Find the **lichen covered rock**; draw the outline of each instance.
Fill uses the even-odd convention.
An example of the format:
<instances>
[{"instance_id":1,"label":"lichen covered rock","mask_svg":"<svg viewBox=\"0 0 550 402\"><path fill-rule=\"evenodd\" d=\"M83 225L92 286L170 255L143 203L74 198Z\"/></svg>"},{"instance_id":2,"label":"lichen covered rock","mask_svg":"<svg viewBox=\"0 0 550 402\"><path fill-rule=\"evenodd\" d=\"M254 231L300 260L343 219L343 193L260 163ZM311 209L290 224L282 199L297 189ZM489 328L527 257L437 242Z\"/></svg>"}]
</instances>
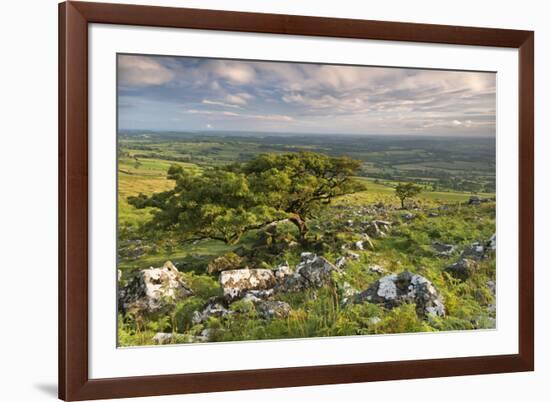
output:
<instances>
[{"instance_id":1,"label":"lichen covered rock","mask_svg":"<svg viewBox=\"0 0 550 402\"><path fill-rule=\"evenodd\" d=\"M226 300L231 301L244 297L249 291L258 291L272 289L276 284L276 277L272 270L268 269L241 269L235 270L223 271L220 276L220 283L223 289L223 293Z\"/></svg>"},{"instance_id":2,"label":"lichen covered rock","mask_svg":"<svg viewBox=\"0 0 550 402\"><path fill-rule=\"evenodd\" d=\"M190 296L194 293L185 282L182 275L169 260L160 268L150 268L139 271L135 277L129 281L128 285L120 290L119 297L119 306L121 310L127 313L138 314L147 314L156 313L173 307L178 301Z\"/></svg>"},{"instance_id":3,"label":"lichen covered rock","mask_svg":"<svg viewBox=\"0 0 550 402\"><path fill-rule=\"evenodd\" d=\"M445 271L455 278L459 279L463 281L468 279L475 271L477 268L477 262L474 260L466 258L461 258L455 263L445 268Z\"/></svg>"},{"instance_id":4,"label":"lichen covered rock","mask_svg":"<svg viewBox=\"0 0 550 402\"><path fill-rule=\"evenodd\" d=\"M355 301L357 303L369 302L383 305L385 307L390 309L406 303L412 303L416 305L417 314L422 317L426 317L430 315L445 316L445 309L443 301L439 293L432 283L423 276L405 271L399 274L392 274L381 278L375 282L366 290L356 296Z\"/></svg>"},{"instance_id":5,"label":"lichen covered rock","mask_svg":"<svg viewBox=\"0 0 550 402\"><path fill-rule=\"evenodd\" d=\"M256 311L260 317L264 319L269 320L276 318L287 318L291 311L291 306L287 303L282 301L272 300L260 300L255 303Z\"/></svg>"}]
</instances>

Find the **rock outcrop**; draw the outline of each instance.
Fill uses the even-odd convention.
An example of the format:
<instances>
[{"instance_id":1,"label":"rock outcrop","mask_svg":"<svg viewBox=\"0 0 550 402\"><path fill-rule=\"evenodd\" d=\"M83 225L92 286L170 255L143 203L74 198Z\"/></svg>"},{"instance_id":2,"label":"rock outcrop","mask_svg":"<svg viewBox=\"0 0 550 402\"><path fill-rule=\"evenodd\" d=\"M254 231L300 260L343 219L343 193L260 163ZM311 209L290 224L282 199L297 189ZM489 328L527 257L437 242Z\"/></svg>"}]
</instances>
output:
<instances>
[{"instance_id":1,"label":"rock outcrop","mask_svg":"<svg viewBox=\"0 0 550 402\"><path fill-rule=\"evenodd\" d=\"M385 237L391 229L391 222L387 221L379 220L374 220L366 224L365 228L367 235L374 238Z\"/></svg>"},{"instance_id":2,"label":"rock outcrop","mask_svg":"<svg viewBox=\"0 0 550 402\"><path fill-rule=\"evenodd\" d=\"M119 299L119 306L122 311L137 314L147 314L154 313L171 308L180 300L181 300L194 294L185 282L182 275L169 260L160 268L150 268L139 271L135 277L129 281L128 285L120 290Z\"/></svg>"},{"instance_id":3,"label":"rock outcrop","mask_svg":"<svg viewBox=\"0 0 550 402\"><path fill-rule=\"evenodd\" d=\"M255 304L256 311L260 317L264 319L269 320L276 318L287 318L291 311L291 306L287 303L282 301L272 300L258 300Z\"/></svg>"},{"instance_id":4,"label":"rock outcrop","mask_svg":"<svg viewBox=\"0 0 550 402\"><path fill-rule=\"evenodd\" d=\"M152 339L155 343L160 345L165 344L167 344L171 342L174 336L170 333L157 332L155 335Z\"/></svg>"},{"instance_id":5,"label":"rock outcrop","mask_svg":"<svg viewBox=\"0 0 550 402\"><path fill-rule=\"evenodd\" d=\"M417 314L422 317L433 315L441 316L445 315L445 307L442 299L439 293L432 283L423 276L405 271L399 274L393 274L383 277L375 282L366 290L356 296L355 303L369 302L383 305L385 307L390 309L405 303L415 303Z\"/></svg>"},{"instance_id":6,"label":"rock outcrop","mask_svg":"<svg viewBox=\"0 0 550 402\"><path fill-rule=\"evenodd\" d=\"M265 291L273 288L277 282L274 272L269 269L248 269L244 269L223 271L220 276L220 283L223 289L223 294L227 301L232 301L244 297L248 292L255 291Z\"/></svg>"},{"instance_id":7,"label":"rock outcrop","mask_svg":"<svg viewBox=\"0 0 550 402\"><path fill-rule=\"evenodd\" d=\"M299 291L308 288L319 288L330 283L332 274L334 272L340 272L338 268L323 257L319 256L313 253L301 253L301 261L297 266L293 275L287 277L279 284L275 290L277 292L284 292Z\"/></svg>"},{"instance_id":8,"label":"rock outcrop","mask_svg":"<svg viewBox=\"0 0 550 402\"><path fill-rule=\"evenodd\" d=\"M201 311L196 311L193 313L192 322L194 325L207 322L210 317L214 317L219 318L224 317L232 313L220 302L215 300L211 300Z\"/></svg>"},{"instance_id":9,"label":"rock outcrop","mask_svg":"<svg viewBox=\"0 0 550 402\"><path fill-rule=\"evenodd\" d=\"M453 254L456 249L457 248L453 245L449 244L445 244L438 242L434 242L432 245L434 249L436 252L436 256L441 257L448 257Z\"/></svg>"},{"instance_id":10,"label":"rock outcrop","mask_svg":"<svg viewBox=\"0 0 550 402\"><path fill-rule=\"evenodd\" d=\"M445 271L455 278L459 279L463 281L467 280L475 271L477 268L477 262L474 260L466 258L460 258L457 262L445 268Z\"/></svg>"}]
</instances>

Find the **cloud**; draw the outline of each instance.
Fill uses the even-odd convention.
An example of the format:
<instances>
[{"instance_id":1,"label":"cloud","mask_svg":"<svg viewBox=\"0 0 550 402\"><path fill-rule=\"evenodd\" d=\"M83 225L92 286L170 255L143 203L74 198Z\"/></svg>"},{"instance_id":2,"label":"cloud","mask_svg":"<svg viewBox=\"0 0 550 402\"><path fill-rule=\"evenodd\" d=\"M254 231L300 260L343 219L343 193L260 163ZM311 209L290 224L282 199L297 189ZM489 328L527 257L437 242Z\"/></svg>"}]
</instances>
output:
<instances>
[{"instance_id":1,"label":"cloud","mask_svg":"<svg viewBox=\"0 0 550 402\"><path fill-rule=\"evenodd\" d=\"M175 74L170 70L151 57L124 55L118 57L118 74L121 84L125 85L141 87L155 85L160 85L168 83L174 78Z\"/></svg>"},{"instance_id":2,"label":"cloud","mask_svg":"<svg viewBox=\"0 0 550 402\"><path fill-rule=\"evenodd\" d=\"M248 64L240 62L214 61L211 62L212 72L221 78L225 79L235 84L244 84L251 83L255 79L256 75L254 68Z\"/></svg>"},{"instance_id":3,"label":"cloud","mask_svg":"<svg viewBox=\"0 0 550 402\"><path fill-rule=\"evenodd\" d=\"M232 104L241 105L246 105L250 99L251 100L253 96L247 93L242 92L234 95L228 94L225 99L228 103Z\"/></svg>"},{"instance_id":4,"label":"cloud","mask_svg":"<svg viewBox=\"0 0 550 402\"><path fill-rule=\"evenodd\" d=\"M119 66L121 105L121 112L125 121L150 119L157 122L163 115L169 121L172 113L180 114L180 120L185 128L204 129L206 119L213 120L218 130L263 130L320 132L388 133L399 134L416 133L450 135L494 135L496 130L496 75L492 73L313 64L297 63L220 60L185 57L130 56L126 60L121 56Z\"/></svg>"},{"instance_id":5,"label":"cloud","mask_svg":"<svg viewBox=\"0 0 550 402\"><path fill-rule=\"evenodd\" d=\"M218 101L213 101L205 99L203 99L201 103L206 105L210 105L226 107L235 108L239 108L239 106L238 105L230 104Z\"/></svg>"}]
</instances>

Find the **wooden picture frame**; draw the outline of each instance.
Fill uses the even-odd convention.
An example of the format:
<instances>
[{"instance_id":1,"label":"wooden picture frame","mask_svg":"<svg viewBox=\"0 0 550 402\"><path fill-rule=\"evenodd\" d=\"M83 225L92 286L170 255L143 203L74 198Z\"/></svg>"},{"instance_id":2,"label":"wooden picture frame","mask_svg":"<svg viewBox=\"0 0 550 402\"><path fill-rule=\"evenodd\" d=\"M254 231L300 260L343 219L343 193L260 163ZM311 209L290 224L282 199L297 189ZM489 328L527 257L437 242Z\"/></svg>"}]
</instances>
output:
<instances>
[{"instance_id":1,"label":"wooden picture frame","mask_svg":"<svg viewBox=\"0 0 550 402\"><path fill-rule=\"evenodd\" d=\"M66 400L78 400L129 397L330 384L495 373L530 371L534 369L534 117L534 32L526 31L374 21L145 6L75 2L59 4L59 398ZM88 28L91 23L199 29L363 39L501 47L519 49L519 259L519 354L508 355L301 367L222 372L99 379L90 379L88 373L88 168Z\"/></svg>"}]
</instances>

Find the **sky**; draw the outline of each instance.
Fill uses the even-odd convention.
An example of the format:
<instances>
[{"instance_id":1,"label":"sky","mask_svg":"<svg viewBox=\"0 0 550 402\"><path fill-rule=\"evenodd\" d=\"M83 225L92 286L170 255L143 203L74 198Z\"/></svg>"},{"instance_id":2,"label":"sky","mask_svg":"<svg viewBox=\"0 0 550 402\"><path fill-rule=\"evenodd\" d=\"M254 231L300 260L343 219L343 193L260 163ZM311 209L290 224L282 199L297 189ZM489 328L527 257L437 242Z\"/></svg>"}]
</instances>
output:
<instances>
[{"instance_id":1,"label":"sky","mask_svg":"<svg viewBox=\"0 0 550 402\"><path fill-rule=\"evenodd\" d=\"M326 133L462 136L495 136L496 90L496 73L473 72L278 62L248 61L185 57L118 55L118 105L119 130L191 131L246 131L269 132Z\"/></svg>"}]
</instances>

